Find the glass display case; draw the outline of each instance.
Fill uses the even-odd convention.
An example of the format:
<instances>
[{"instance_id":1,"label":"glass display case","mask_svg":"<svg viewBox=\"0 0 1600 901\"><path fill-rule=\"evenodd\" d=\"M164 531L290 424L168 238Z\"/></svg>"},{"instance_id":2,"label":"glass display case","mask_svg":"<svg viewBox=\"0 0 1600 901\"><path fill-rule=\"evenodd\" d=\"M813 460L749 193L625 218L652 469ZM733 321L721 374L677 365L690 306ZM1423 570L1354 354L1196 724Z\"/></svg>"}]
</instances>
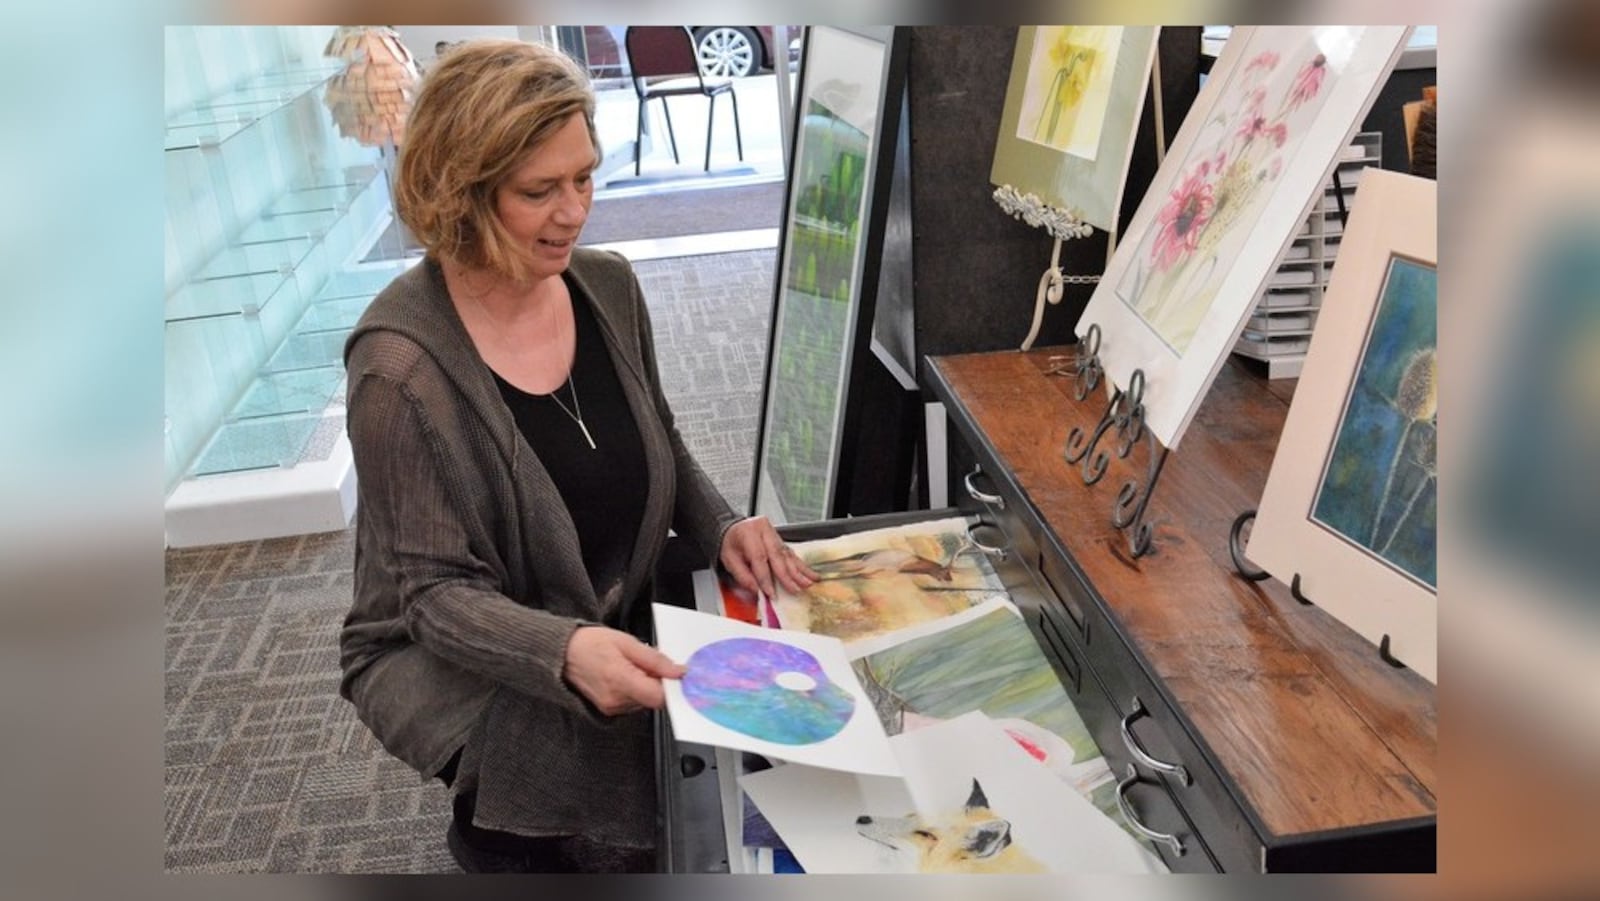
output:
<instances>
[{"instance_id":1,"label":"glass display case","mask_svg":"<svg viewBox=\"0 0 1600 901\"><path fill-rule=\"evenodd\" d=\"M340 135L326 102L328 87L346 63L323 55L334 26L257 27L172 26L165 31L165 479L168 493L189 477L293 465L343 387L342 343L367 303L399 270L397 266L351 268L389 219L390 199L386 172L393 148L367 147Z\"/></svg>"}]
</instances>

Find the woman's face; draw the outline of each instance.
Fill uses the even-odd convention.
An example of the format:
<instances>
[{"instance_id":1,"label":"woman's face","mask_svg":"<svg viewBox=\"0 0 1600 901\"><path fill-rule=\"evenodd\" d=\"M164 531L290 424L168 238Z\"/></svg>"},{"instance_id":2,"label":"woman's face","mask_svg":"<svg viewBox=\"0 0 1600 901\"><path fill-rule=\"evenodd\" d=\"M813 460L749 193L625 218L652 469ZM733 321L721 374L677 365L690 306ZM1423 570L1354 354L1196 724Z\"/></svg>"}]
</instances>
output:
<instances>
[{"instance_id":1,"label":"woman's face","mask_svg":"<svg viewBox=\"0 0 1600 901\"><path fill-rule=\"evenodd\" d=\"M572 251L591 207L593 190L592 173L599 163L582 113L574 113L549 141L534 149L495 192L496 215L518 245L531 254L535 279L558 275L568 267Z\"/></svg>"}]
</instances>

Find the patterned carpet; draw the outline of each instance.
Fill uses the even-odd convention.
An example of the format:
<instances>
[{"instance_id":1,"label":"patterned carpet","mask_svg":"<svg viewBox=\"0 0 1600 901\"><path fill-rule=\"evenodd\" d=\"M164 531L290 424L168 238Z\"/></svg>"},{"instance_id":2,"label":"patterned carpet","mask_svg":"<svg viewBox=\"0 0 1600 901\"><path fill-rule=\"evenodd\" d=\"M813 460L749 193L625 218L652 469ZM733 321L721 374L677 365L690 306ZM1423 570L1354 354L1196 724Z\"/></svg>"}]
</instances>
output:
<instances>
[{"instance_id":1,"label":"patterned carpet","mask_svg":"<svg viewBox=\"0 0 1600 901\"><path fill-rule=\"evenodd\" d=\"M167 552L166 556L165 865L169 871L204 872L440 873L456 870L442 839L450 805L445 789L421 778L385 753L338 695L337 634L351 591L352 533L348 531ZM736 510L748 503L772 286L773 250L643 262L636 267L651 309L663 382L686 442Z\"/></svg>"}]
</instances>

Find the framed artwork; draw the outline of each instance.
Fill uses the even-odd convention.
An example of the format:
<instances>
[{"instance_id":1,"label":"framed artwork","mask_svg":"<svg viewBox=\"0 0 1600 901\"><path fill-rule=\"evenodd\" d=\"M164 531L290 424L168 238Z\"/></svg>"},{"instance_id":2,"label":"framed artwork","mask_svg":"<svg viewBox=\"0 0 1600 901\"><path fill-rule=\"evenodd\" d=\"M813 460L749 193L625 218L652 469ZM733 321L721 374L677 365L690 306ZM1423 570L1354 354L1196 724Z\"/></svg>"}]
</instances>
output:
<instances>
[{"instance_id":1,"label":"framed artwork","mask_svg":"<svg viewBox=\"0 0 1600 901\"><path fill-rule=\"evenodd\" d=\"M907 43L900 28L884 27L842 28L815 25L807 30L796 105L791 170L787 188L752 494L752 509L777 524L814 521L832 517L838 470L849 449L851 364L865 353L872 325L895 136L901 111Z\"/></svg>"},{"instance_id":2,"label":"framed artwork","mask_svg":"<svg viewBox=\"0 0 1600 901\"><path fill-rule=\"evenodd\" d=\"M1305 596L1376 644L1389 635L1391 654L1430 680L1436 682L1438 445L1436 185L1432 180L1375 169L1363 176L1360 202L1353 211L1245 552L1249 558L1287 583L1298 573Z\"/></svg>"},{"instance_id":3,"label":"framed artwork","mask_svg":"<svg viewBox=\"0 0 1600 901\"><path fill-rule=\"evenodd\" d=\"M1133 218L1075 329L1080 338L1096 323L1102 331L1101 360L1112 385L1126 389L1135 370L1144 371L1145 424L1166 447L1176 447L1244 323L1260 291L1336 163L1338 154L1366 113L1404 47L1408 26L1272 26L1235 28Z\"/></svg>"},{"instance_id":4,"label":"framed artwork","mask_svg":"<svg viewBox=\"0 0 1600 901\"><path fill-rule=\"evenodd\" d=\"M1150 78L1160 28L1145 26L1023 26L1019 30L989 181L997 185L1009 184L1022 193L1033 193L1052 206L1072 211L1078 219L1114 233L1131 153Z\"/></svg>"}]
</instances>

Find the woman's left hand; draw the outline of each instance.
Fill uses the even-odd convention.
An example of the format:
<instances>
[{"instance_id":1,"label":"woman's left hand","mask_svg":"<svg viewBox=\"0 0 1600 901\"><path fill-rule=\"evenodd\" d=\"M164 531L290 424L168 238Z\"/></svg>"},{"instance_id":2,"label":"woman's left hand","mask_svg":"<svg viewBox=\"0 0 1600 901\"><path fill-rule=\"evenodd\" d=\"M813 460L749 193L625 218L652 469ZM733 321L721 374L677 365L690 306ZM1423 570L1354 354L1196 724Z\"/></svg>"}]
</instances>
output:
<instances>
[{"instance_id":1,"label":"woman's left hand","mask_svg":"<svg viewBox=\"0 0 1600 901\"><path fill-rule=\"evenodd\" d=\"M736 522L725 534L720 554L722 564L740 586L750 591L775 596L774 580L790 593L800 593L816 581L817 575L779 536L765 516L755 516Z\"/></svg>"}]
</instances>

